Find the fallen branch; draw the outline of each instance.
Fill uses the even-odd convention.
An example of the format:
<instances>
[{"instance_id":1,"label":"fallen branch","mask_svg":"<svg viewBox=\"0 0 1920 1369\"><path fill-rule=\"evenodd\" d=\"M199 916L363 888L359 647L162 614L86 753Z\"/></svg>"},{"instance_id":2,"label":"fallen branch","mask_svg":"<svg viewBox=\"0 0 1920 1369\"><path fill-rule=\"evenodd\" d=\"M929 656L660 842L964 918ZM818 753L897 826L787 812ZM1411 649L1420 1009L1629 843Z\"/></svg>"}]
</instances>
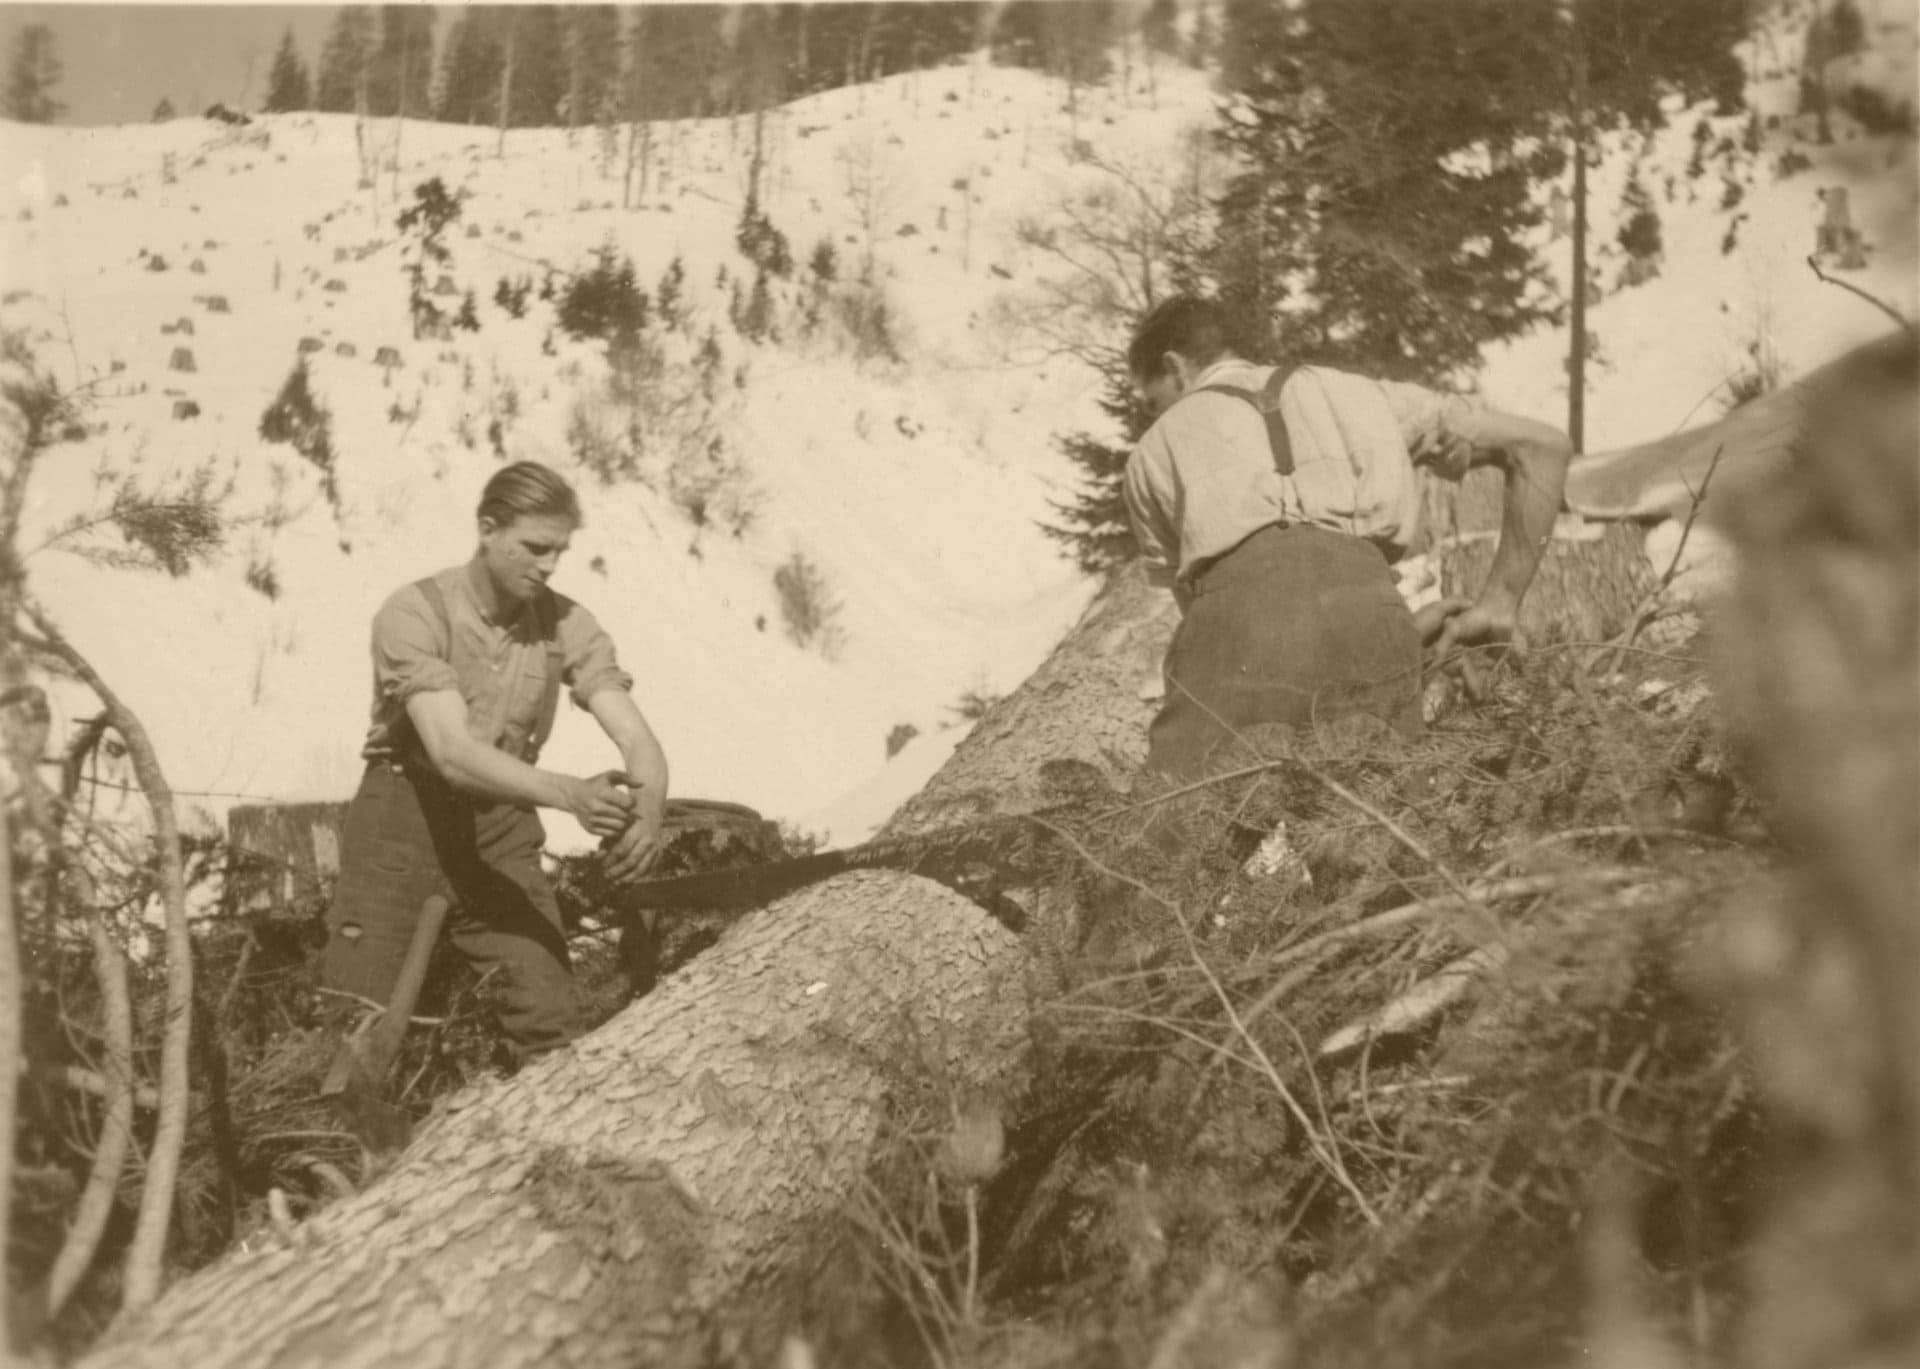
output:
<instances>
[{"instance_id":1,"label":"fallen branch","mask_svg":"<svg viewBox=\"0 0 1920 1369\"><path fill-rule=\"evenodd\" d=\"M1855 295L1886 314L1909 335L1920 337L1920 327L1897 311L1892 305L1856 285L1829 275L1823 271L1812 253L1805 260L1817 279L1824 283L1836 286Z\"/></svg>"},{"instance_id":2,"label":"fallen branch","mask_svg":"<svg viewBox=\"0 0 1920 1369\"><path fill-rule=\"evenodd\" d=\"M1502 945L1479 948L1454 961L1363 1018L1333 1032L1322 1041L1315 1054L1320 1058L1341 1054L1380 1037L1405 1033L1421 1027L1462 997L1482 974L1502 969L1511 956Z\"/></svg>"}]
</instances>

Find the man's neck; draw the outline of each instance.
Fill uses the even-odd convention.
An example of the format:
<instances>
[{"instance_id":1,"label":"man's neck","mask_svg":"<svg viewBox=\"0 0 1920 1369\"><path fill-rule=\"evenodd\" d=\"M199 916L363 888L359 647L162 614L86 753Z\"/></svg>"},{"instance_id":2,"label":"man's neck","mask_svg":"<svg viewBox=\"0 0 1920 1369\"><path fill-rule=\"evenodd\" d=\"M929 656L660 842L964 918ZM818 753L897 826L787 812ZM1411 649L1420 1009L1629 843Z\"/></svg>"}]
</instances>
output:
<instances>
[{"instance_id":1,"label":"man's neck","mask_svg":"<svg viewBox=\"0 0 1920 1369\"><path fill-rule=\"evenodd\" d=\"M1188 389L1196 389L1208 383L1221 370L1238 366L1252 365L1242 357L1229 353L1216 358L1202 366L1195 375Z\"/></svg>"},{"instance_id":2,"label":"man's neck","mask_svg":"<svg viewBox=\"0 0 1920 1369\"><path fill-rule=\"evenodd\" d=\"M501 594L493 583L480 556L477 552L467 565L466 572L468 586L484 619L491 624L500 625L511 621L518 616L521 605Z\"/></svg>"}]
</instances>

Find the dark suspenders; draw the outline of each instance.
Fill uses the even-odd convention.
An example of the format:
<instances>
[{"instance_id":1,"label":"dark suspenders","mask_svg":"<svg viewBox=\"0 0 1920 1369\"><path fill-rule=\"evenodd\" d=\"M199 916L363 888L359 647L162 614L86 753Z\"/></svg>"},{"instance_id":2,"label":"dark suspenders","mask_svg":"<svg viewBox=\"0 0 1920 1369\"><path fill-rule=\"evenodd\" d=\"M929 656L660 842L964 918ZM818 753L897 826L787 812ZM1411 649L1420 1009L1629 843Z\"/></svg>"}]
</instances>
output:
<instances>
[{"instance_id":1,"label":"dark suspenders","mask_svg":"<svg viewBox=\"0 0 1920 1369\"><path fill-rule=\"evenodd\" d=\"M1288 376L1276 372L1263 389L1258 391L1244 387L1221 384L1206 385L1188 393L1220 393L1240 399L1252 405L1261 415L1266 425L1269 444L1275 468L1282 475L1293 475L1294 465L1290 436L1279 406L1279 392Z\"/></svg>"},{"instance_id":2,"label":"dark suspenders","mask_svg":"<svg viewBox=\"0 0 1920 1369\"><path fill-rule=\"evenodd\" d=\"M564 662L563 652L558 639L557 606L551 592L542 588L534 602L537 624L545 646L546 668L541 701L534 728L526 740L522 756L531 765L537 758L540 741L550 735L557 713ZM429 576L415 583L447 638L451 659L452 631L450 614L444 593L436 578ZM417 736L413 738L413 749L419 748Z\"/></svg>"}]
</instances>

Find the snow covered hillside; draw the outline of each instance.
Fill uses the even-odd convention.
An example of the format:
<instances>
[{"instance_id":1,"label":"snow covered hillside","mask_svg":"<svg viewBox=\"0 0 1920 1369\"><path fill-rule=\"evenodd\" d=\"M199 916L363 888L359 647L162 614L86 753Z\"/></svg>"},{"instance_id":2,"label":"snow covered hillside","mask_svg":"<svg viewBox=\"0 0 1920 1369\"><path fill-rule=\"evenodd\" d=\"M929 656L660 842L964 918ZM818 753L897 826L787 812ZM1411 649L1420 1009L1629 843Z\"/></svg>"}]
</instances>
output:
<instances>
[{"instance_id":1,"label":"snow covered hillside","mask_svg":"<svg viewBox=\"0 0 1920 1369\"><path fill-rule=\"evenodd\" d=\"M382 169L365 189L351 117L289 115L233 130L201 120L93 130L0 126L0 269L8 325L32 327L41 363L94 395L89 436L57 450L36 481L25 546L97 499L95 469L138 470L151 481L210 460L235 481L232 509L252 515L219 565L172 581L102 568L55 548L33 557L32 579L56 616L148 722L173 783L212 820L239 797L341 797L351 792L368 702L367 621L393 587L470 553L478 489L503 456L553 463L581 486L589 518L555 581L607 624L637 680L636 696L670 751L677 792L725 797L847 840L885 816L885 795L832 805L880 769L896 725L920 731L905 760L929 770L955 741L962 695L1008 691L1038 663L1093 590L1037 529L1071 475L1050 435L1095 420L1093 374L996 325L997 307L1044 271L1014 232L1082 175L1070 142L1151 173L1210 111L1200 76L1164 66L1154 95L1084 94L1074 129L1062 112L1063 87L1030 72L956 66L811 98L769 120L766 213L803 264L819 239L832 241L844 277L873 251L900 361L866 360L819 340L747 341L728 323L729 280L752 281L734 238L747 185L750 120L691 123L657 134L656 155L674 147L673 181L631 213L593 132L511 131L501 160L493 131L407 123L393 170L391 121L369 125ZM577 427L606 375L602 344L570 341L537 297L518 320L492 301L497 281L579 268L604 243L631 257L647 291L681 257L691 338L714 331L724 353L713 422L735 464L725 495L751 517L696 522L665 480L602 482L576 460ZM397 213L433 175L467 197L448 239L449 310L475 293L481 330L413 341ZM304 349L337 456L337 515L314 467L257 435L261 416ZM833 614L829 649L798 647L786 635L773 573L797 554L818 568ZM543 763L584 773L612 760L591 720L568 708ZM581 839L556 817L556 845Z\"/></svg>"},{"instance_id":2,"label":"snow covered hillside","mask_svg":"<svg viewBox=\"0 0 1920 1369\"><path fill-rule=\"evenodd\" d=\"M964 65L808 98L769 118L766 213L802 264L825 238L846 277L871 251L891 315L896 362L783 325L780 340L747 341L729 319L729 299L753 274L735 243L753 141L750 120L687 123L656 135L672 177L632 213L594 132L512 131L499 158L493 131L382 121L367 129L378 172L368 189L351 118L289 114L237 130L198 120L101 130L0 127L0 322L33 328L41 362L95 397L88 436L56 451L35 485L26 547L98 498L96 472L138 470L152 480L211 461L234 480L233 509L249 514L221 564L176 580L126 575L53 548L30 561L34 583L55 614L148 721L174 784L212 821L236 798L344 797L353 787L368 698L367 619L386 592L471 550L476 492L503 457L543 459L577 479L589 516L556 582L609 625L673 762L676 791L741 801L842 842L860 839L937 767L959 738L961 698L1009 691L1035 667L1093 592L1036 527L1074 477L1051 438L1081 426L1101 432L1093 372L1012 325L1062 263L1020 225L1056 221L1067 198L1111 186L1110 161L1152 185L1195 174L1189 132L1213 119L1203 77L1163 63L1154 90L1082 89L1070 120L1064 86L1037 73ZM1836 111L1830 145L1796 109L1804 3L1781 7L1746 53L1758 122L1678 108L1656 139L1609 135L1591 186L1600 303L1591 311L1587 449L1636 444L1715 416L1744 388L1791 379L1889 327L1886 317L1805 267L1835 190L1844 190L1865 260L1835 273L1910 315L1916 310L1916 182L1911 132L1874 132ZM676 451L609 485L581 465L607 375L602 345L569 341L537 297L519 319L492 301L499 280L577 269L610 242L651 292L677 256L685 265L686 351L712 329L721 347L711 422L727 453L712 500L675 485ZM475 294L480 331L413 340L397 212L435 175L468 198L449 236L447 309ZM1560 422L1566 414L1566 329L1549 328L1490 350L1477 384L1496 404ZM260 419L304 347L337 451L337 512L312 465L258 435ZM1833 63L1828 85L1914 98L1914 11L1895 0L1861 0L1872 50ZM797 556L818 569L832 616L825 647L788 640L774 574ZM587 772L611 759L590 721L568 709L545 762ZM1632 180L1661 220L1658 261L1632 263L1616 244ZM1565 284L1569 244L1549 223L1536 245ZM884 765L894 731L919 733ZM556 817L555 845L582 840Z\"/></svg>"},{"instance_id":3,"label":"snow covered hillside","mask_svg":"<svg viewBox=\"0 0 1920 1369\"><path fill-rule=\"evenodd\" d=\"M1920 188L1912 134L1876 134L1843 111L1832 114L1833 143L1819 144L1815 115L1798 112L1803 37L1813 6L1797 0L1778 9L1740 54L1750 74L1746 111L1728 116L1670 106L1668 126L1649 141L1617 133L1604 139L1605 158L1590 178L1594 274L1603 294L1587 320L1598 350L1589 363L1585 450L1596 452L1646 441L1712 419L1731 406L1730 380L1762 372L1770 383L1792 379L1889 330L1886 314L1818 278L1807 265L1832 192L1841 191L1864 246L1864 265L1829 271L1911 317L1916 312ZM1856 86L1879 92L1891 106L1915 101L1915 8L1902 0L1860 0L1869 50L1831 62L1826 84L1836 96ZM1526 413L1565 414L1567 329L1544 330L1490 350L1479 383L1491 399ZM1662 224L1658 275L1634 285L1619 241L1629 182L1637 176ZM1564 293L1571 278L1570 248L1550 222L1538 243ZM1748 145L1750 115L1759 121L1758 148ZM1687 174L1697 155L1704 174Z\"/></svg>"}]
</instances>

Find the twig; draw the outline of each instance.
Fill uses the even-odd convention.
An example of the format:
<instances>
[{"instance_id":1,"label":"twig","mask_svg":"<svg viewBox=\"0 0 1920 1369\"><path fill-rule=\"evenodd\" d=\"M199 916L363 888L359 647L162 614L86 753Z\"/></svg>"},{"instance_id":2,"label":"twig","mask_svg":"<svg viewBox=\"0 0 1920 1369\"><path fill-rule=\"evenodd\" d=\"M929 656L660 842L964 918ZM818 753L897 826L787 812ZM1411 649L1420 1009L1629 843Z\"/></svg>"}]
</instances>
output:
<instances>
[{"instance_id":1,"label":"twig","mask_svg":"<svg viewBox=\"0 0 1920 1369\"><path fill-rule=\"evenodd\" d=\"M318 994L347 1000L358 1004L375 1014L383 1014L387 1009L387 1005L355 992L320 986L314 990ZM441 1026L446 1024L449 1019L444 1017L432 1017L415 1015L408 1018L409 1025L422 1026Z\"/></svg>"},{"instance_id":2,"label":"twig","mask_svg":"<svg viewBox=\"0 0 1920 1369\"><path fill-rule=\"evenodd\" d=\"M1814 254L1810 254L1805 260L1817 279L1825 283L1837 286L1855 295L1883 312L1910 335L1920 337L1920 325L1902 315L1892 305L1854 284L1828 275L1822 270Z\"/></svg>"},{"instance_id":3,"label":"twig","mask_svg":"<svg viewBox=\"0 0 1920 1369\"><path fill-rule=\"evenodd\" d=\"M1618 671L1621 656L1655 615L1660 601L1677 576L1684 553L1714 475L1725 449L1724 443L1715 448L1698 490L1689 489L1690 502L1677 544L1666 568L1655 585L1635 611L1628 626L1616 640L1616 645L1604 673L1611 676Z\"/></svg>"}]
</instances>

